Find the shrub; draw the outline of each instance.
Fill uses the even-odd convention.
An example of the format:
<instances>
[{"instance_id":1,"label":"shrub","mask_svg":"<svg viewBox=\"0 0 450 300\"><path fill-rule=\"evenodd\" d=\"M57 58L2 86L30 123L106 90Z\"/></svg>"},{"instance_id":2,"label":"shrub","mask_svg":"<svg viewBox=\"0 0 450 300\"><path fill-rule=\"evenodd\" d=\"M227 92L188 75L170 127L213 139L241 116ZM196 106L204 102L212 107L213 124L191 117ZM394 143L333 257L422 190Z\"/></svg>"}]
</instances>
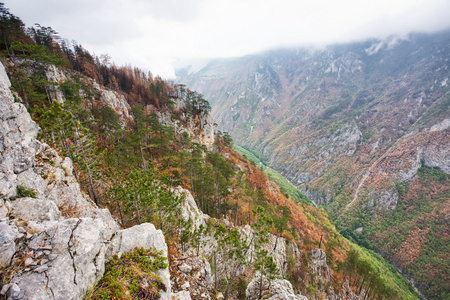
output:
<instances>
[{"instance_id":1,"label":"shrub","mask_svg":"<svg viewBox=\"0 0 450 300\"><path fill-rule=\"evenodd\" d=\"M36 198L36 193L33 189L29 188L22 184L19 184L16 189L17 191L15 197L15 198L19 198L26 197Z\"/></svg>"}]
</instances>

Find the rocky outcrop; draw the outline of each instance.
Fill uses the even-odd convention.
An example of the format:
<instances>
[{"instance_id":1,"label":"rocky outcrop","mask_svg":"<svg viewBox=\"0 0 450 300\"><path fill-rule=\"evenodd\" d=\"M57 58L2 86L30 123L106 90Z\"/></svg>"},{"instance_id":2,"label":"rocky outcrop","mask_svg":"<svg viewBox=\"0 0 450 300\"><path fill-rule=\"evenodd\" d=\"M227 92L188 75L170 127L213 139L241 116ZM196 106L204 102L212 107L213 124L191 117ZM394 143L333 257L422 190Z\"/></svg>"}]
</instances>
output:
<instances>
[{"instance_id":1,"label":"rocky outcrop","mask_svg":"<svg viewBox=\"0 0 450 300\"><path fill-rule=\"evenodd\" d=\"M52 85L47 87L48 92L52 100L55 100L61 103L63 103L67 100L64 94L61 90L58 84L62 83L68 79L69 75L65 72L54 65L49 65L46 71L46 76L48 81L55 83Z\"/></svg>"},{"instance_id":2,"label":"rocky outcrop","mask_svg":"<svg viewBox=\"0 0 450 300\"><path fill-rule=\"evenodd\" d=\"M246 291L246 299L249 300L265 299L272 300L282 299L291 300L307 300L308 298L300 294L295 294L291 283L284 279L278 279L270 282L264 277L257 275L248 285ZM261 294L261 297L258 296Z\"/></svg>"},{"instance_id":3,"label":"rocky outcrop","mask_svg":"<svg viewBox=\"0 0 450 300\"><path fill-rule=\"evenodd\" d=\"M38 126L31 119L25 107L19 103L14 103L13 97L9 88L10 84L9 80L4 70L3 66L0 66L0 124L0 150L1 154L0 159L0 197L5 198L9 198L15 195L18 183L18 175L32 167L34 159L34 155L40 145L36 140L38 130Z\"/></svg>"},{"instance_id":4,"label":"rocky outcrop","mask_svg":"<svg viewBox=\"0 0 450 300\"><path fill-rule=\"evenodd\" d=\"M212 299L214 298L210 295L213 285L212 273L210 265L207 259L201 256L189 255L182 255L172 259L170 267L173 284L172 289L175 294L179 295L180 299ZM190 297L182 296L182 295L187 293Z\"/></svg>"},{"instance_id":5,"label":"rocky outcrop","mask_svg":"<svg viewBox=\"0 0 450 300\"><path fill-rule=\"evenodd\" d=\"M119 255L136 247L155 248L167 256L167 246L161 231L156 229L152 224L144 224L122 231L107 209L100 209L81 190L72 172L73 166L69 158L62 159L53 149L37 140L38 127L31 119L24 106L15 102L9 89L10 84L3 67L0 64L0 222L0 265L2 285L0 293L8 299L82 299L87 291L101 278L105 269L105 263L114 255ZM166 294L162 295L164 299L169 299L171 294L170 276L167 269L159 271L166 287ZM21 186L21 192L17 193L17 186Z\"/></svg>"},{"instance_id":6,"label":"rocky outcrop","mask_svg":"<svg viewBox=\"0 0 450 300\"><path fill-rule=\"evenodd\" d=\"M194 229L198 229L202 224L204 229L206 227L206 220L209 219L209 216L205 214L198 208L194 199L190 191L180 187L174 188L174 196L182 196L181 212L181 216L184 221L190 221Z\"/></svg>"},{"instance_id":7,"label":"rocky outcrop","mask_svg":"<svg viewBox=\"0 0 450 300\"><path fill-rule=\"evenodd\" d=\"M94 81L93 86L96 91L100 94L100 100L107 106L111 108L118 114L123 125L131 118L130 114L131 112L131 108L129 104L123 95L114 91L101 88L99 84Z\"/></svg>"},{"instance_id":8,"label":"rocky outcrop","mask_svg":"<svg viewBox=\"0 0 450 300\"><path fill-rule=\"evenodd\" d=\"M177 135L182 136L185 132L192 141L206 146L208 150L211 150L215 141L215 124L211 116L208 112L203 112L198 115L189 116L185 113L182 112L186 106L186 101L175 97L174 101L175 109L181 112L179 119L173 118L169 112L165 111L157 111L159 122L163 125L172 127Z\"/></svg>"},{"instance_id":9,"label":"rocky outcrop","mask_svg":"<svg viewBox=\"0 0 450 300\"><path fill-rule=\"evenodd\" d=\"M326 256L325 252L321 249L319 248L315 248L317 249L312 250L310 254L310 262L309 267L312 269L313 273L319 275L319 276L329 278L327 277L331 276L331 272L328 267L326 260Z\"/></svg>"},{"instance_id":10,"label":"rocky outcrop","mask_svg":"<svg viewBox=\"0 0 450 300\"><path fill-rule=\"evenodd\" d=\"M392 210L396 207L399 197L398 193L395 187L393 187L388 189L379 191L380 190L375 190L370 193L368 195L372 200L369 202L368 207L376 207L382 210Z\"/></svg>"},{"instance_id":11,"label":"rocky outcrop","mask_svg":"<svg viewBox=\"0 0 450 300\"><path fill-rule=\"evenodd\" d=\"M133 227L115 232L114 236L110 241L106 254L108 258L118 254L119 258L123 253L130 251L137 247L140 248L148 249L152 248L162 252L163 257L168 257L168 248L163 234L161 230L157 230L153 224L147 223L133 226ZM170 273L168 268L157 270L156 274L160 276L166 287L166 292L161 292L161 299L170 299L172 290L171 286Z\"/></svg>"}]
</instances>

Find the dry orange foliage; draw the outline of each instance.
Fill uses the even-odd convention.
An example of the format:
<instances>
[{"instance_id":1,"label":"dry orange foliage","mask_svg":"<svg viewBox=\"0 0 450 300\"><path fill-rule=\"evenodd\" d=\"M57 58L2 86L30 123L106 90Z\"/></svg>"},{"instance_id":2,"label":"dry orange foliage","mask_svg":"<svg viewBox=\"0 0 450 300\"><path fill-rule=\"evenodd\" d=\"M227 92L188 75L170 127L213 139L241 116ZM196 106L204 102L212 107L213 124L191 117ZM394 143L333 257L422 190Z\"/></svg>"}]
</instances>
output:
<instances>
[{"instance_id":1,"label":"dry orange foliage","mask_svg":"<svg viewBox=\"0 0 450 300\"><path fill-rule=\"evenodd\" d=\"M426 236L430 229L430 228L421 229L416 226L409 234L404 242L400 246L400 247L396 249L396 259L402 268L406 269L413 264L415 260L419 257L420 252L422 248L427 241Z\"/></svg>"},{"instance_id":2,"label":"dry orange foliage","mask_svg":"<svg viewBox=\"0 0 450 300\"><path fill-rule=\"evenodd\" d=\"M322 237L322 250L326 247L325 245L330 238L329 233L319 224L315 224L309 220L303 211L311 212L315 216L319 216L319 221L325 222L325 216L314 207L307 205L297 203L288 199L282 194L277 186L273 184L261 170L254 166L246 159L233 150L226 148L221 149L226 152L229 160L233 163L238 165L244 170L246 170L246 178L248 182L253 189L261 189L269 202L276 207L282 205L288 207L291 212L292 219L290 225L294 227L303 241L308 241L308 243L304 243L302 249L308 251L316 248ZM346 258L344 251L348 245L340 245L333 252L335 260L341 261ZM248 212L248 208L242 206L240 209Z\"/></svg>"}]
</instances>

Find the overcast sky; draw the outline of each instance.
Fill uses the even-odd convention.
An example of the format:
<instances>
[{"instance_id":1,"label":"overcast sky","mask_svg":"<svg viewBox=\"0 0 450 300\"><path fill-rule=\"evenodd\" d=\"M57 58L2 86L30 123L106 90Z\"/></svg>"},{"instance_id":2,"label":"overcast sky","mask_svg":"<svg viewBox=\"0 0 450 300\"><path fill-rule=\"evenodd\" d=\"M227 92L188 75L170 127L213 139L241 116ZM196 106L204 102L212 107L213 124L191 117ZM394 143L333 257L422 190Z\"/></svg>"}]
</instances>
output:
<instances>
[{"instance_id":1,"label":"overcast sky","mask_svg":"<svg viewBox=\"0 0 450 300\"><path fill-rule=\"evenodd\" d=\"M5 6L29 26L38 23L44 26L50 26L66 39L74 40L96 55L108 53L117 65L131 64L166 78L174 77L174 66L192 59L203 58L239 56L281 46L312 45L323 45L336 42L345 42L391 35L404 35L413 31L430 32L450 28L450 0L258 0L38 0L4 0Z\"/></svg>"}]
</instances>

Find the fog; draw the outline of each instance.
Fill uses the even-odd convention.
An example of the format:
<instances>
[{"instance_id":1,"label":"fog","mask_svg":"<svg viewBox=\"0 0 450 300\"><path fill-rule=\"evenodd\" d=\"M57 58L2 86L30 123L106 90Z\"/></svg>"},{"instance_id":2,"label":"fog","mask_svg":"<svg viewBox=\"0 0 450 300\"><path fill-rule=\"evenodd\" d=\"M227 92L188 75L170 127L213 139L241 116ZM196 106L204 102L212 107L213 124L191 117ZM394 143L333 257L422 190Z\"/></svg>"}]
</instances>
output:
<instances>
[{"instance_id":1,"label":"fog","mask_svg":"<svg viewBox=\"0 0 450 300\"><path fill-rule=\"evenodd\" d=\"M97 55L108 53L112 57L114 62L120 65L128 63L150 71L165 78L174 78L174 66L193 60L218 57L234 57L273 48L307 45L323 45L361 40L369 38L384 38L391 35L403 36L413 32L432 32L445 29L450 27L450 1L444 0L344 0L340 1L326 0L305 1L267 0L232 0L228 1L194 0L179 1L175 0L130 0L126 1L110 0L75 0L71 1L51 0L6 0L4 5L29 26L39 23L44 26L50 26L66 39L75 41Z\"/></svg>"}]
</instances>

